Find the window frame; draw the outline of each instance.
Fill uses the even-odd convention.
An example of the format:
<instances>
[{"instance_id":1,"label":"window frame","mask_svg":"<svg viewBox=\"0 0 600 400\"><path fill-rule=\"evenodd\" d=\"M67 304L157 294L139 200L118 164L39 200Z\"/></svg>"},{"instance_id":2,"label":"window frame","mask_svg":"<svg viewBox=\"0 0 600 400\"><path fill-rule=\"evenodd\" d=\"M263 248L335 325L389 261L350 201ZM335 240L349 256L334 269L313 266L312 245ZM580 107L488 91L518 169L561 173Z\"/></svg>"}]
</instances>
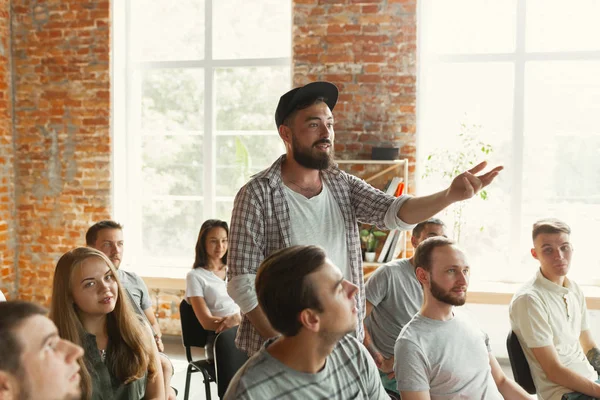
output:
<instances>
[{"instance_id":1,"label":"window frame","mask_svg":"<svg viewBox=\"0 0 600 400\"><path fill-rule=\"evenodd\" d=\"M424 24L424 15L431 11L426 7L434 7L433 3L418 2L417 9L417 59L420 60L417 70L417 138L415 174L415 192L420 195L419 189L423 180L422 175L424 167L420 161L425 159L424 142L433 138L429 136L424 136L420 128L426 118L422 111L424 107L423 84L423 72L431 65L455 64L460 63L495 63L500 62L512 64L514 74L512 119L512 135L511 144L513 173L509 178L511 182L510 203L510 255L511 265L520 265L520 256L517 252L523 240L531 239L522 235L523 188L523 178L525 139L525 105L526 71L527 63L538 61L600 61L600 50L527 51L526 42L527 0L517 0L516 4L515 45L513 52L476 53L453 53L425 54L423 50ZM506 286L508 292L512 292L514 284L520 284L532 277L531 273L513 278L503 278L499 281L485 278L475 286L487 287L487 282ZM593 285L598 286L597 280ZM600 307L600 302L596 306Z\"/></svg>"},{"instance_id":2,"label":"window frame","mask_svg":"<svg viewBox=\"0 0 600 400\"><path fill-rule=\"evenodd\" d=\"M197 132L203 139L203 196L156 195L151 197L175 200L203 201L202 208L205 217L215 214L217 201L233 201L234 196L218 196L215 192L215 185L217 165L215 144L218 136L231 134L231 131L216 132L215 72L221 68L274 67L290 67L290 87L292 76L292 56L284 57L237 59L213 59L213 2L219 0L205 0L204 43L204 57L200 60L152 61L136 61L128 49L131 45L131 0L112 3L113 26L112 45L113 55L111 72L113 85L112 96L112 195L112 210L113 218L125 225L123 231L126 247L124 263L127 269L149 277L184 277L193 260L193 248L189 254L157 259L158 258L144 256L142 228L142 213L139 205L140 191L142 175L142 131L138 130L141 101L141 82L135 78L137 73L150 70L186 68L204 70L204 118L203 133ZM251 134L278 135L274 128L273 131L233 131L242 135Z\"/></svg>"}]
</instances>

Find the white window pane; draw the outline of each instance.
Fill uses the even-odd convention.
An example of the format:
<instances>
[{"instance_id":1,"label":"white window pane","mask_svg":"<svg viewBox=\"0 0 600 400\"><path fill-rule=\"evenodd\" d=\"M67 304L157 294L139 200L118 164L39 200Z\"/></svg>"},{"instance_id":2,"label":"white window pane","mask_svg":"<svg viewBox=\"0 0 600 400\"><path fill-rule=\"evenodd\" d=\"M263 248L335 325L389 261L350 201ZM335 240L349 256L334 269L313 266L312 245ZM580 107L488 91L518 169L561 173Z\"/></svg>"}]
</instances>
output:
<instances>
[{"instance_id":1,"label":"white window pane","mask_svg":"<svg viewBox=\"0 0 600 400\"><path fill-rule=\"evenodd\" d=\"M204 59L205 14L204 0L132 0L130 13L131 25L130 33L131 37L131 45L129 47L133 60L160 61Z\"/></svg>"},{"instance_id":2,"label":"white window pane","mask_svg":"<svg viewBox=\"0 0 600 400\"><path fill-rule=\"evenodd\" d=\"M421 2L422 11L419 18L422 36L420 43L424 54L465 53L500 53L513 52L515 48L516 5L517 0L430 0Z\"/></svg>"},{"instance_id":3,"label":"white window pane","mask_svg":"<svg viewBox=\"0 0 600 400\"><path fill-rule=\"evenodd\" d=\"M215 218L218 219L225 221L229 224L230 223L233 206L233 201L217 201L216 206L216 213Z\"/></svg>"},{"instance_id":4,"label":"white window pane","mask_svg":"<svg viewBox=\"0 0 600 400\"><path fill-rule=\"evenodd\" d=\"M143 192L145 196L152 195L202 195L204 190L203 185L202 144L203 136L170 135L168 136L147 136L143 137L142 149L143 159L142 173L144 183Z\"/></svg>"},{"instance_id":5,"label":"white window pane","mask_svg":"<svg viewBox=\"0 0 600 400\"><path fill-rule=\"evenodd\" d=\"M203 117L204 109L204 71L200 69L153 69L142 72L142 116L141 127L148 132L168 132L187 131L202 132L204 121Z\"/></svg>"},{"instance_id":6,"label":"white window pane","mask_svg":"<svg viewBox=\"0 0 600 400\"><path fill-rule=\"evenodd\" d=\"M600 25L598 21L600 14L600 0L579 0L567 3L561 0L527 0L526 35L526 49L530 52L571 51L600 50Z\"/></svg>"},{"instance_id":7,"label":"white window pane","mask_svg":"<svg viewBox=\"0 0 600 400\"><path fill-rule=\"evenodd\" d=\"M218 59L271 58L284 57L289 57L291 52L291 1L273 0L250 1L246 0L219 0L213 2L213 58Z\"/></svg>"},{"instance_id":8,"label":"white window pane","mask_svg":"<svg viewBox=\"0 0 600 400\"><path fill-rule=\"evenodd\" d=\"M600 220L600 134L600 122L597 117L600 113L600 76L596 73L600 68L600 62L541 62L529 63L526 68L525 129L523 184L523 231L529 235L532 223L538 219L548 217L561 218L573 228L572 241L576 248L573 265L573 274L587 279L600 277L600 262L593 252L597 244L592 229ZM529 243L521 249L524 253Z\"/></svg>"},{"instance_id":9,"label":"white window pane","mask_svg":"<svg viewBox=\"0 0 600 400\"><path fill-rule=\"evenodd\" d=\"M514 76L512 63L437 63L424 66L419 94L422 98L419 128L419 175L427 173L429 169L435 170L419 182L419 194L429 194L440 190L449 184L454 170L464 171L472 166L466 160L475 163L486 159L491 166L504 165L506 169L487 190L488 196L486 200L478 198L452 206L438 216L448 224L449 235L458 241L466 251L472 268L472 277L474 281L503 279L511 256L509 251L511 236L510 203L512 167L513 82ZM493 152L487 155L480 149L485 145L491 145Z\"/></svg>"},{"instance_id":10,"label":"white window pane","mask_svg":"<svg viewBox=\"0 0 600 400\"><path fill-rule=\"evenodd\" d=\"M199 230L204 218L203 213L203 205L201 201L161 200L145 197L142 203L142 223L141 230L143 237L143 250L147 258L161 257L180 258L190 254L193 258L195 245Z\"/></svg>"},{"instance_id":11,"label":"white window pane","mask_svg":"<svg viewBox=\"0 0 600 400\"><path fill-rule=\"evenodd\" d=\"M217 131L266 130L277 132L274 118L275 112L280 96L290 89L291 75L289 66L273 67L244 67L215 69L216 122Z\"/></svg>"},{"instance_id":12,"label":"white window pane","mask_svg":"<svg viewBox=\"0 0 600 400\"><path fill-rule=\"evenodd\" d=\"M483 139L494 144L502 143L511 139L512 125L514 76L512 63L435 63L423 68L419 91L422 100L421 103L419 133L423 138L419 143L421 155L429 154L434 148L451 148L461 145L455 137L466 128L470 130L476 129Z\"/></svg>"},{"instance_id":13,"label":"white window pane","mask_svg":"<svg viewBox=\"0 0 600 400\"><path fill-rule=\"evenodd\" d=\"M285 152L281 139L277 134L269 135L260 135L229 135L217 137L217 146L216 193L220 196L234 196L241 186L245 184L253 174L257 173L271 165L279 156Z\"/></svg>"}]
</instances>

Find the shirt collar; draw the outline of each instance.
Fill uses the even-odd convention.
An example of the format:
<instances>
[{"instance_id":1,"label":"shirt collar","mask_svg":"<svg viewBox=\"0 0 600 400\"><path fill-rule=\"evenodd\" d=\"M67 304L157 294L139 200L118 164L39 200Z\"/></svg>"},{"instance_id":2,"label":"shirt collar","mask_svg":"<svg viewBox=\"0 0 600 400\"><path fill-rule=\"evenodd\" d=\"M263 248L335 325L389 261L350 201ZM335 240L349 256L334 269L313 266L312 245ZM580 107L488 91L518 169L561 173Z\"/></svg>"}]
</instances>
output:
<instances>
[{"instance_id":1,"label":"shirt collar","mask_svg":"<svg viewBox=\"0 0 600 400\"><path fill-rule=\"evenodd\" d=\"M564 286L560 286L544 277L542 273L541 274L541 267L536 274L536 282L543 288L548 290L562 295L567 294L571 292L571 284L568 278L565 276Z\"/></svg>"}]
</instances>

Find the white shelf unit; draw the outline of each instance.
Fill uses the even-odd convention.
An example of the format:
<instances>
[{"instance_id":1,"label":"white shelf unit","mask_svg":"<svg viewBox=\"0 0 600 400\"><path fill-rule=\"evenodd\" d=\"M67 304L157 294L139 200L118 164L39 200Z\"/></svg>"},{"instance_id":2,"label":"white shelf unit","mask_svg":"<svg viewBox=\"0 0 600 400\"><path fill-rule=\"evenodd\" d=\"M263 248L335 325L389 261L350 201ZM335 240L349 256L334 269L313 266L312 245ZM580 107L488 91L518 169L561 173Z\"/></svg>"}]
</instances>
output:
<instances>
[{"instance_id":1,"label":"white shelf unit","mask_svg":"<svg viewBox=\"0 0 600 400\"><path fill-rule=\"evenodd\" d=\"M387 165L387 167L370 176L364 178L365 182L369 183L382 176L403 167L402 176L404 183L404 193L407 193L408 189L408 160L404 159L399 160L335 160L335 162L339 164L368 165ZM377 267L385 263L369 262L363 262L363 267ZM402 257L406 257L407 251L406 247L407 245L407 234L404 234L404 244L402 252Z\"/></svg>"}]
</instances>

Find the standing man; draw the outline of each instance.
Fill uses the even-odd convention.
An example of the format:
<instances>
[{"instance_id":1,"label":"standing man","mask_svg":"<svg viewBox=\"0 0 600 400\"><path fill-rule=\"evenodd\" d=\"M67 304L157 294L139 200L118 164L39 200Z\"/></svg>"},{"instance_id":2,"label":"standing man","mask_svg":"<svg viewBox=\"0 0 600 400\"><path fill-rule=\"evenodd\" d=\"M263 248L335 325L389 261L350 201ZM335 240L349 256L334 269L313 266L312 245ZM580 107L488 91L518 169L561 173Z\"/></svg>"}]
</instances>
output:
<instances>
[{"instance_id":1,"label":"standing man","mask_svg":"<svg viewBox=\"0 0 600 400\"><path fill-rule=\"evenodd\" d=\"M84 353L81 347L59 337L57 327L46 315L46 310L35 304L21 301L0 302L0 400L76 400L81 398L80 375L80 360Z\"/></svg>"},{"instance_id":2,"label":"standing man","mask_svg":"<svg viewBox=\"0 0 600 400\"><path fill-rule=\"evenodd\" d=\"M275 113L275 119L279 134L286 146L286 153L274 162L272 166L254 176L236 195L232 216L228 278L228 292L244 313L235 344L250 355L258 351L264 340L277 335L258 304L254 284L257 269L263 259L278 249L301 244L318 244L324 247L329 257L341 270L344 277L359 287L357 296L360 322L364 319L365 309L363 276L358 221L388 228L411 229L412 225L431 217L452 203L470 198L494 179L503 167L497 167L483 175L475 176L487 166L485 162L455 178L449 188L433 195L421 197L402 196L397 198L383 193L361 180L338 169L333 160L334 121L332 113L338 98L337 86L327 82L314 82L287 92L281 97ZM363 324L358 322L355 337L363 341Z\"/></svg>"},{"instance_id":3,"label":"standing man","mask_svg":"<svg viewBox=\"0 0 600 400\"><path fill-rule=\"evenodd\" d=\"M489 338L469 316L458 311L455 306L462 306L466 300L470 274L470 268L465 255L451 240L443 237L432 237L424 241L417 247L415 257L416 275L423 288L424 299L421 309L402 330L395 344L395 372L399 391L403 400L421 400L484 399L489 400L518 399L525 400L531 397L517 384L506 377L496 359L491 353Z\"/></svg>"},{"instance_id":4,"label":"standing man","mask_svg":"<svg viewBox=\"0 0 600 400\"><path fill-rule=\"evenodd\" d=\"M565 223L556 219L547 219L534 222L532 235L533 241L532 256L541 264L535 276L515 293L509 308L511 326L523 348L539 398L545 400L575 399L580 400L600 398L600 385L596 382L600 368L600 350L594 341L588 321L585 297L579 286L565 275L569 273L573 247L570 241L570 227Z\"/></svg>"},{"instance_id":5,"label":"standing man","mask_svg":"<svg viewBox=\"0 0 600 400\"><path fill-rule=\"evenodd\" d=\"M402 329L420 309L423 301L423 289L416 276L414 256L408 259L395 260L380 267L370 276L365 285L366 300L365 336L364 343L374 359L379 369L382 382L386 390L398 393L393 369L394 365L394 345ZM440 236L447 237L444 222L436 218L431 218L416 225L412 232L411 243L415 250L422 241L430 237Z\"/></svg>"},{"instance_id":6,"label":"standing man","mask_svg":"<svg viewBox=\"0 0 600 400\"><path fill-rule=\"evenodd\" d=\"M261 265L256 280L256 286L259 302L271 325L283 335L268 340L260 350L236 373L228 388L225 399L265 400L290 398L299 399L361 399L380 400L389 399L377 376L377 368L364 347L353 337L347 334L354 331L357 323L357 306L355 297L358 287L343 278L341 271L327 259L324 250L317 246L293 246L273 253Z\"/></svg>"},{"instance_id":7,"label":"standing man","mask_svg":"<svg viewBox=\"0 0 600 400\"><path fill-rule=\"evenodd\" d=\"M137 314L148 322L152 329L159 354L165 382L165 391L168 395L169 400L174 400L176 397L176 391L169 385L174 372L172 363L164 352L164 346L161 339L162 334L152 306L151 299L146 286L142 279L135 273L122 270L120 266L123 256L124 242L123 238L122 225L112 220L103 220L91 226L86 233L86 245L100 251L108 257L118 271L119 279L123 286Z\"/></svg>"}]
</instances>

